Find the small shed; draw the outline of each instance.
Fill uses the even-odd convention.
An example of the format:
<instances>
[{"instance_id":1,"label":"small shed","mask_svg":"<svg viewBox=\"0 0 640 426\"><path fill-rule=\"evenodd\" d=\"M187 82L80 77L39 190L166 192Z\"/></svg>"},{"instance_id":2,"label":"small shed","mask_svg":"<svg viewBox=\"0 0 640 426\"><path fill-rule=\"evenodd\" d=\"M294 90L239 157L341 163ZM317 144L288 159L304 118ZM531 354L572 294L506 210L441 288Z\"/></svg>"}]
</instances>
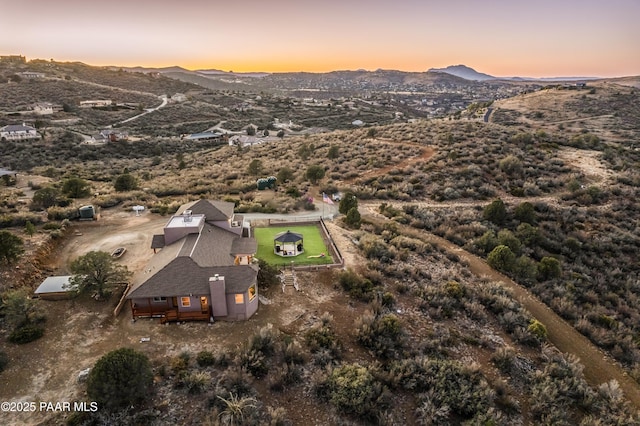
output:
<instances>
[{"instance_id":1,"label":"small shed","mask_svg":"<svg viewBox=\"0 0 640 426\"><path fill-rule=\"evenodd\" d=\"M69 276L54 276L46 278L35 291L35 296L45 300L60 300L72 298L76 289L76 288L70 286L70 280L72 276L68 275Z\"/></svg>"},{"instance_id":2,"label":"small shed","mask_svg":"<svg viewBox=\"0 0 640 426\"><path fill-rule=\"evenodd\" d=\"M304 252L303 241L303 236L300 234L292 232L288 230L288 231L277 234L274 240L274 253L279 256L286 257L296 256Z\"/></svg>"}]
</instances>

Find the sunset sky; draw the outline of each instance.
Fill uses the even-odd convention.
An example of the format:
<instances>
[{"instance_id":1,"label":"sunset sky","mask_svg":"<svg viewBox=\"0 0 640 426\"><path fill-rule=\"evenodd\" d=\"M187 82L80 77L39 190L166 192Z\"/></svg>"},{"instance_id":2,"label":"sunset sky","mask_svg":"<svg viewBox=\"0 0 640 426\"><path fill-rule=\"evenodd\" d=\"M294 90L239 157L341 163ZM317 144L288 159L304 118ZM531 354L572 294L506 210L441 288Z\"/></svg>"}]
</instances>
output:
<instances>
[{"instance_id":1,"label":"sunset sky","mask_svg":"<svg viewBox=\"0 0 640 426\"><path fill-rule=\"evenodd\" d=\"M350 69L424 71L430 68L464 64L491 75L543 77L566 76L611 76L640 75L640 0L368 0L229 0L225 1L207 0L117 0L103 1L81 0L0 0L0 54L23 54L29 59L53 59L57 61L79 61L92 65L107 65L160 67L177 65L190 69L210 69L277 72L288 71L319 72Z\"/></svg>"}]
</instances>

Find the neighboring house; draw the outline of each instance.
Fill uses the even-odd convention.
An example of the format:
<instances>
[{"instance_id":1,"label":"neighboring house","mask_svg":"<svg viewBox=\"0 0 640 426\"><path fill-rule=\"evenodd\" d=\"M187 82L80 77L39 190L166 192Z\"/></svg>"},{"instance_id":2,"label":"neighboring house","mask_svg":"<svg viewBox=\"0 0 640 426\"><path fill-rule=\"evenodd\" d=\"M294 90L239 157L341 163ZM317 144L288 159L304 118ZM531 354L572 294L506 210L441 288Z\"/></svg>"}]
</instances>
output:
<instances>
[{"instance_id":1,"label":"neighboring house","mask_svg":"<svg viewBox=\"0 0 640 426\"><path fill-rule=\"evenodd\" d=\"M104 107L112 105L112 100L88 100L84 101L80 101L80 107L83 108Z\"/></svg>"},{"instance_id":2,"label":"neighboring house","mask_svg":"<svg viewBox=\"0 0 640 426\"><path fill-rule=\"evenodd\" d=\"M257 248L256 240L248 236L250 229L245 227L243 217L233 213L234 203L208 200L200 200L182 206L178 214L171 217L160 235L153 235L151 247L156 253L145 269L134 276L132 288L128 295L134 319L142 317L160 317L164 321L203 320L247 320L258 310L257 267L251 263Z\"/></svg>"},{"instance_id":3,"label":"neighboring house","mask_svg":"<svg viewBox=\"0 0 640 426\"><path fill-rule=\"evenodd\" d=\"M228 136L224 133L216 131L205 131L207 132L196 133L188 135L183 138L187 140L201 141L205 141L220 142L224 143L228 141Z\"/></svg>"},{"instance_id":4,"label":"neighboring house","mask_svg":"<svg viewBox=\"0 0 640 426\"><path fill-rule=\"evenodd\" d=\"M102 143L122 141L128 141L128 133L110 129L106 129L101 131L101 132L97 134L92 136L92 141L96 143Z\"/></svg>"},{"instance_id":5,"label":"neighboring house","mask_svg":"<svg viewBox=\"0 0 640 426\"><path fill-rule=\"evenodd\" d=\"M29 79L44 78L46 75L43 73L27 71L25 72L17 73L17 75L21 76L21 77Z\"/></svg>"},{"instance_id":6,"label":"neighboring house","mask_svg":"<svg viewBox=\"0 0 640 426\"><path fill-rule=\"evenodd\" d=\"M170 97L172 102L184 102L187 100L187 96L185 94L181 93L177 93Z\"/></svg>"},{"instance_id":7,"label":"neighboring house","mask_svg":"<svg viewBox=\"0 0 640 426\"><path fill-rule=\"evenodd\" d=\"M0 128L0 141L15 141L35 139L39 139L40 137L35 128L27 125L24 123L21 125L8 125Z\"/></svg>"},{"instance_id":8,"label":"neighboring house","mask_svg":"<svg viewBox=\"0 0 640 426\"><path fill-rule=\"evenodd\" d=\"M50 115L54 113L54 111L53 104L49 103L38 103L33 106L33 112L38 115Z\"/></svg>"},{"instance_id":9,"label":"neighboring house","mask_svg":"<svg viewBox=\"0 0 640 426\"><path fill-rule=\"evenodd\" d=\"M4 62L15 63L19 64L22 63L26 63L26 57L21 55L2 55L4 56L0 56L0 61Z\"/></svg>"},{"instance_id":10,"label":"neighboring house","mask_svg":"<svg viewBox=\"0 0 640 426\"><path fill-rule=\"evenodd\" d=\"M228 142L230 146L236 145L242 147L251 146L264 143L266 139L265 137L261 137L244 135L235 135L228 138Z\"/></svg>"}]
</instances>

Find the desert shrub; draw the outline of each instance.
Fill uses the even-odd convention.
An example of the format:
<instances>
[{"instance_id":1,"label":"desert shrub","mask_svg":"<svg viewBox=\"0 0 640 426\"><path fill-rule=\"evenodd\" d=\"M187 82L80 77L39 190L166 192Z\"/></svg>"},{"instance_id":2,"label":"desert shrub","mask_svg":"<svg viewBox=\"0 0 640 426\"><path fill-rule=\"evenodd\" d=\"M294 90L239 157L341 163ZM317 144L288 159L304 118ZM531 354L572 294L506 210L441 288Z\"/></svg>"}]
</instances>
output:
<instances>
[{"instance_id":1,"label":"desert shrub","mask_svg":"<svg viewBox=\"0 0 640 426\"><path fill-rule=\"evenodd\" d=\"M241 366L254 377L260 378L266 375L269 371L269 367L267 357L272 356L275 352L277 335L270 323L266 326L261 328L253 335L249 339L246 346L240 351L239 358Z\"/></svg>"},{"instance_id":2,"label":"desert shrub","mask_svg":"<svg viewBox=\"0 0 640 426\"><path fill-rule=\"evenodd\" d=\"M498 241L498 245L503 245L509 247L514 254L518 254L520 252L522 245L520 241L510 230L506 229L502 229L498 232L497 237Z\"/></svg>"},{"instance_id":3,"label":"desert shrub","mask_svg":"<svg viewBox=\"0 0 640 426\"><path fill-rule=\"evenodd\" d=\"M8 231L0 231L0 262L5 262L9 264L17 261L24 252L24 245L23 240L19 237Z\"/></svg>"},{"instance_id":4,"label":"desert shrub","mask_svg":"<svg viewBox=\"0 0 640 426\"><path fill-rule=\"evenodd\" d=\"M513 155L508 155L508 156L499 161L499 169L508 175L513 176L520 176L522 172L522 161Z\"/></svg>"},{"instance_id":5,"label":"desert shrub","mask_svg":"<svg viewBox=\"0 0 640 426\"><path fill-rule=\"evenodd\" d=\"M443 424L448 424L447 419L449 418L451 410L447 405L440 405L436 403L430 394L422 394L418 396L418 406L415 412L418 424L422 426L435 426Z\"/></svg>"},{"instance_id":6,"label":"desert shrub","mask_svg":"<svg viewBox=\"0 0 640 426\"><path fill-rule=\"evenodd\" d=\"M372 300L374 296L373 293L374 285L370 280L359 275L351 269L340 273L338 280L343 289L348 292L353 297L367 302Z\"/></svg>"},{"instance_id":7,"label":"desert shrub","mask_svg":"<svg viewBox=\"0 0 640 426\"><path fill-rule=\"evenodd\" d=\"M478 415L486 414L493 404L494 393L479 369L475 365L467 366L457 361L430 359L423 357L409 359L405 359L393 365L391 371L392 375L404 389L419 393L428 393L433 403L440 407L445 406L449 407L451 411L465 418L472 418Z\"/></svg>"},{"instance_id":8,"label":"desert shrub","mask_svg":"<svg viewBox=\"0 0 640 426\"><path fill-rule=\"evenodd\" d=\"M214 394L224 397L228 397L233 394L239 397L250 396L254 395L255 392L252 386L252 381L251 377L247 372L240 369L231 369L225 371L219 378L215 386ZM209 401L209 406L216 406L221 402L215 398Z\"/></svg>"},{"instance_id":9,"label":"desert shrub","mask_svg":"<svg viewBox=\"0 0 640 426\"><path fill-rule=\"evenodd\" d=\"M283 342L282 347L282 358L285 364L290 365L299 365L305 363L305 358L304 353L300 345L296 340L291 342Z\"/></svg>"},{"instance_id":10,"label":"desert shrub","mask_svg":"<svg viewBox=\"0 0 640 426\"><path fill-rule=\"evenodd\" d=\"M73 198L83 198L89 196L91 192L91 188L89 183L83 179L76 177L72 177L64 181L62 188L62 193L68 197Z\"/></svg>"},{"instance_id":11,"label":"desert shrub","mask_svg":"<svg viewBox=\"0 0 640 426\"><path fill-rule=\"evenodd\" d=\"M495 199L491 204L487 205L483 211L483 218L497 225L502 225L505 220L507 215L506 208L504 202L500 199Z\"/></svg>"},{"instance_id":12,"label":"desert shrub","mask_svg":"<svg viewBox=\"0 0 640 426\"><path fill-rule=\"evenodd\" d=\"M582 373L583 368L576 357L572 356L565 357L552 347L543 347L543 354L545 361L544 370L533 375L531 391L531 413L536 421L543 421L549 424L571 424L572 408L576 406L589 410L593 408L588 406L592 404L596 394L586 382Z\"/></svg>"},{"instance_id":13,"label":"desert shrub","mask_svg":"<svg viewBox=\"0 0 640 426\"><path fill-rule=\"evenodd\" d=\"M322 365L326 365L340 359L342 347L340 341L330 325L331 317L329 314L324 314L321 323L311 328L305 335L305 341L314 355L314 359L317 364Z\"/></svg>"},{"instance_id":14,"label":"desert shrub","mask_svg":"<svg viewBox=\"0 0 640 426\"><path fill-rule=\"evenodd\" d=\"M327 394L329 402L333 405L340 411L344 413L362 416L370 420L374 419L378 412L386 406L384 395L385 391L384 386L375 377L368 368L355 363L356 364L348 364L333 370L329 376L327 382Z\"/></svg>"},{"instance_id":15,"label":"desert shrub","mask_svg":"<svg viewBox=\"0 0 640 426\"><path fill-rule=\"evenodd\" d=\"M394 314L389 314L381 316L377 315L370 311L366 311L361 318L356 319L356 326L358 341L365 347L372 350L378 356L385 359L395 358L404 347L405 341L405 336L399 319Z\"/></svg>"},{"instance_id":16,"label":"desert shrub","mask_svg":"<svg viewBox=\"0 0 640 426\"><path fill-rule=\"evenodd\" d=\"M25 344L36 340L40 338L44 335L44 329L41 325L30 323L29 323L19 326L12 331L9 336L9 341L13 343L20 344Z\"/></svg>"},{"instance_id":17,"label":"desert shrub","mask_svg":"<svg viewBox=\"0 0 640 426\"><path fill-rule=\"evenodd\" d=\"M114 184L114 189L118 192L124 192L133 190L137 188L137 179L132 175L128 173L125 173L120 175L115 179Z\"/></svg>"},{"instance_id":18,"label":"desert shrub","mask_svg":"<svg viewBox=\"0 0 640 426\"><path fill-rule=\"evenodd\" d=\"M350 228L355 229L359 229L361 225L361 216L357 208L358 207L353 207L348 211L344 220L346 225Z\"/></svg>"},{"instance_id":19,"label":"desert shrub","mask_svg":"<svg viewBox=\"0 0 640 426\"><path fill-rule=\"evenodd\" d=\"M260 259L258 263L259 267L257 277L258 289L265 290L280 283L280 277L279 279L280 270L275 266L271 265L264 260Z\"/></svg>"},{"instance_id":20,"label":"desert shrub","mask_svg":"<svg viewBox=\"0 0 640 426\"><path fill-rule=\"evenodd\" d=\"M201 351L197 354L196 359L197 364L201 367L205 367L212 366L216 364L216 358L215 356L212 352L204 350L206 351Z\"/></svg>"},{"instance_id":21,"label":"desert shrub","mask_svg":"<svg viewBox=\"0 0 640 426\"><path fill-rule=\"evenodd\" d=\"M254 335L249 338L249 350L256 351L268 356L273 355L275 351L275 347L277 336L277 332L273 328L272 324L268 324L268 325L260 328Z\"/></svg>"},{"instance_id":22,"label":"desert shrub","mask_svg":"<svg viewBox=\"0 0 640 426\"><path fill-rule=\"evenodd\" d=\"M498 271L508 272L512 270L514 266L516 258L515 255L509 247L504 245L498 245L488 254L487 259L488 264L495 269L500 270Z\"/></svg>"},{"instance_id":23,"label":"desert shrub","mask_svg":"<svg viewBox=\"0 0 640 426\"><path fill-rule=\"evenodd\" d=\"M87 380L87 393L90 398L98 403L99 407L113 410L140 403L147 399L153 382L153 375L149 361L146 355L129 348L122 348L110 352L99 359L92 369Z\"/></svg>"},{"instance_id":24,"label":"desert shrub","mask_svg":"<svg viewBox=\"0 0 640 426\"><path fill-rule=\"evenodd\" d=\"M48 220L61 221L66 219L69 220L78 219L80 216L79 212L77 208L51 207L47 209L47 216Z\"/></svg>"},{"instance_id":25,"label":"desert shrub","mask_svg":"<svg viewBox=\"0 0 640 426\"><path fill-rule=\"evenodd\" d=\"M270 390L281 392L293 385L299 384L301 382L303 370L300 366L292 363L285 363L283 367L277 368L275 374L270 375L269 386Z\"/></svg>"},{"instance_id":26,"label":"desert shrub","mask_svg":"<svg viewBox=\"0 0 640 426\"><path fill-rule=\"evenodd\" d=\"M243 351L240 355L240 363L243 369L244 369L254 377L259 378L263 377L269 372L269 367L265 358L264 354L258 351L250 350L252 351Z\"/></svg>"},{"instance_id":27,"label":"desert shrub","mask_svg":"<svg viewBox=\"0 0 640 426\"><path fill-rule=\"evenodd\" d=\"M538 275L539 279L543 281L560 277L562 270L559 260L555 258L551 257L543 257L540 261L538 265Z\"/></svg>"},{"instance_id":28,"label":"desert shrub","mask_svg":"<svg viewBox=\"0 0 640 426\"><path fill-rule=\"evenodd\" d=\"M190 394L199 394L206 390L211 383L211 379L210 375L205 372L199 371L201 372L192 372L191 374L187 375L184 381L184 385L187 389Z\"/></svg>"},{"instance_id":29,"label":"desert shrub","mask_svg":"<svg viewBox=\"0 0 640 426\"><path fill-rule=\"evenodd\" d=\"M535 336L538 340L542 341L546 340L547 336L547 330L545 326L539 321L535 319L532 319L527 329L528 332Z\"/></svg>"},{"instance_id":30,"label":"desert shrub","mask_svg":"<svg viewBox=\"0 0 640 426\"><path fill-rule=\"evenodd\" d=\"M481 237L477 238L474 242L475 247L483 253L488 253L492 251L499 243L494 231L492 230L487 230Z\"/></svg>"},{"instance_id":31,"label":"desert shrub","mask_svg":"<svg viewBox=\"0 0 640 426\"><path fill-rule=\"evenodd\" d=\"M516 207L514 211L514 217L521 222L526 223L533 225L536 221L536 215L535 210L532 204L528 202L523 202Z\"/></svg>"},{"instance_id":32,"label":"desert shrub","mask_svg":"<svg viewBox=\"0 0 640 426\"><path fill-rule=\"evenodd\" d=\"M48 222L44 224L42 228L44 230L57 230L61 229L61 224L57 222Z\"/></svg>"},{"instance_id":33,"label":"desert shrub","mask_svg":"<svg viewBox=\"0 0 640 426\"><path fill-rule=\"evenodd\" d=\"M491 360L496 367L504 374L509 374L513 367L515 362L516 354L513 348L509 346L504 346L495 351L493 355L491 356Z\"/></svg>"},{"instance_id":34,"label":"desert shrub","mask_svg":"<svg viewBox=\"0 0 640 426\"><path fill-rule=\"evenodd\" d=\"M360 241L360 248L368 259L376 259L384 263L390 263L395 257L395 253L387 243L382 239L378 237L370 235L365 235Z\"/></svg>"}]
</instances>

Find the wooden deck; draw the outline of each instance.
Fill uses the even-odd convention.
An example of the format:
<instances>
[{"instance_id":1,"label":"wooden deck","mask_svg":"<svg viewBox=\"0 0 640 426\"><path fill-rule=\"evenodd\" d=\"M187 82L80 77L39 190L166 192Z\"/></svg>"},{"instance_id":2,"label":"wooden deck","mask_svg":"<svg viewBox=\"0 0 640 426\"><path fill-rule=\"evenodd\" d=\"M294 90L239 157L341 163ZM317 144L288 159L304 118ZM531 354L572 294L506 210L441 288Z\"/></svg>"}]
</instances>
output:
<instances>
[{"instance_id":1,"label":"wooden deck","mask_svg":"<svg viewBox=\"0 0 640 426\"><path fill-rule=\"evenodd\" d=\"M207 312L203 313L201 311L189 312L180 312L176 309L168 309L158 310L139 308L133 308L133 318L160 318L161 325L168 322L185 321L209 321L211 315Z\"/></svg>"}]
</instances>

